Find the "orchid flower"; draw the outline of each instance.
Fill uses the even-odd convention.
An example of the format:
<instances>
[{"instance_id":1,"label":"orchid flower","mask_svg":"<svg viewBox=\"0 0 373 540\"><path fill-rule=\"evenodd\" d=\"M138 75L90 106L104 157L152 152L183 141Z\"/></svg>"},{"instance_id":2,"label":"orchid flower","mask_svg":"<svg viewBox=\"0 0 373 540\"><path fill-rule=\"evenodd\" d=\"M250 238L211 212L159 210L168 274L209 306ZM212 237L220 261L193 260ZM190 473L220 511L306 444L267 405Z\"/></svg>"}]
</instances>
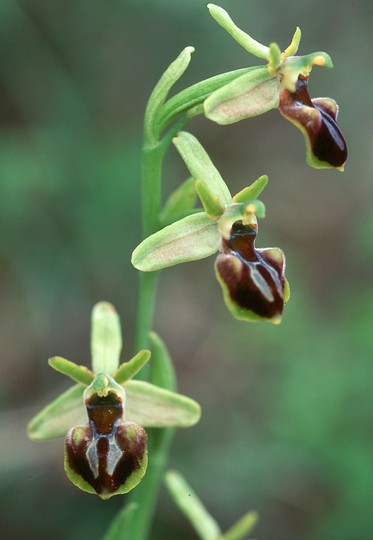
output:
<instances>
[{"instance_id":1,"label":"orchid flower","mask_svg":"<svg viewBox=\"0 0 373 540\"><path fill-rule=\"evenodd\" d=\"M257 199L267 182L267 176L262 176L251 185L232 197L227 186L205 151L195 137L186 132L181 132L174 139L174 144L183 158L195 182L195 187L204 207L204 211L200 210L174 222L144 240L133 252L132 263L140 271L154 271L185 262L201 259L218 252L215 268L217 278L222 288L225 302L232 314L238 319L254 322L260 320L265 320L275 323L280 322L284 305L289 297L289 288L284 274L285 268L285 258L281 249L277 248L256 249L255 242L258 226L257 217L264 217L265 210L262 202ZM188 192L190 183L188 179Z\"/></svg>"},{"instance_id":2,"label":"orchid flower","mask_svg":"<svg viewBox=\"0 0 373 540\"><path fill-rule=\"evenodd\" d=\"M196 423L200 416L200 407L194 400L147 382L132 379L150 358L151 354L148 350L141 350L129 361L119 365L119 358L122 342L119 318L113 306L106 302L99 302L94 308L92 314L92 371L60 357L50 358L49 365L78 383L67 390L39 412L28 424L29 438L36 440L46 440L65 435L65 470L68 477L75 485L84 491L98 495L104 499L130 491L141 481L147 469L147 437L144 427L188 427ZM159 350L160 338L152 333L151 344Z\"/></svg>"},{"instance_id":3,"label":"orchid flower","mask_svg":"<svg viewBox=\"0 0 373 540\"><path fill-rule=\"evenodd\" d=\"M310 98L307 88L309 75L314 65L333 68L330 56L324 52L317 52L304 56L295 56L300 42L301 32L298 27L289 46L282 53L277 43L271 43L268 47L259 43L236 26L225 10L213 4L209 4L208 7L212 16L241 46L254 55L267 61L268 65L255 67L212 93L204 102L205 116L219 124L231 124L240 120L256 116L277 108L283 116L294 124L303 132L306 141L307 163L314 168L335 168L342 171L347 157L347 145L337 124L338 106L332 98Z\"/></svg>"}]
</instances>

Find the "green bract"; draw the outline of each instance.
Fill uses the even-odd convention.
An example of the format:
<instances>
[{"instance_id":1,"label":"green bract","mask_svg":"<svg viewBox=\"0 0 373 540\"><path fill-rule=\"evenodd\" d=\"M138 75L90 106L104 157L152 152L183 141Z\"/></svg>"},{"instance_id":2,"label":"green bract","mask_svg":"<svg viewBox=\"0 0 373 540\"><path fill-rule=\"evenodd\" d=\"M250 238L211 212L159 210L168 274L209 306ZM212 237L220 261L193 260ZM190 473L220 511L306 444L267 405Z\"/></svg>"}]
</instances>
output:
<instances>
[{"instance_id":1,"label":"green bract","mask_svg":"<svg viewBox=\"0 0 373 540\"><path fill-rule=\"evenodd\" d=\"M314 65L332 67L332 61L326 52L318 52L303 56L294 56L298 49L301 33L298 27L290 44L282 53L275 42L268 47L257 42L235 25L225 10L213 4L208 4L212 16L238 43L255 56L267 60L268 66L252 67L244 74L213 92L204 102L205 115L210 119L220 124L229 124L262 114L272 109L278 108L283 116L300 128L306 138L307 160L309 165L318 168L328 168L332 167L342 170L347 157L347 147L336 121L338 108L334 100L323 98L311 100L306 89L309 75Z\"/></svg>"},{"instance_id":2,"label":"green bract","mask_svg":"<svg viewBox=\"0 0 373 540\"><path fill-rule=\"evenodd\" d=\"M188 520L198 534L198 537L204 540L244 540L257 523L258 517L257 513L253 511L248 512L237 521L229 530L224 533L221 530L217 522L207 510L197 495L181 474L175 471L167 471L165 478L165 482L169 492L175 503Z\"/></svg>"},{"instance_id":3,"label":"green bract","mask_svg":"<svg viewBox=\"0 0 373 540\"><path fill-rule=\"evenodd\" d=\"M196 423L200 416L200 407L195 401L185 396L143 381L131 380L134 376L150 358L151 354L149 350L141 350L129 361L119 365L119 358L122 342L119 318L113 306L105 302L101 302L94 307L92 314L92 371L60 357L50 358L49 364L78 383L67 390L38 413L29 423L28 432L31 439L44 440L66 435L65 450L65 469L72 482L85 491L98 494L103 498L129 491L139 482L145 473L147 460L145 427L163 428L168 427L189 427ZM152 333L151 341L156 348L155 362L159 356L159 338Z\"/></svg>"},{"instance_id":4,"label":"green bract","mask_svg":"<svg viewBox=\"0 0 373 540\"><path fill-rule=\"evenodd\" d=\"M205 151L195 137L186 132L180 132L174 140L174 144L183 158L195 181L195 186L204 208L169 225L144 240L133 252L132 263L138 269L145 272L158 270L181 263L201 259L219 252L216 264L216 272L218 280L222 287L227 307L236 318L253 322L259 320L268 320L276 323L280 321L283 307L288 298L288 286L284 276L285 261L282 251L278 248L257 250L254 246L257 229L257 217L264 217L265 211L263 203L257 199L267 183L267 177L263 176L232 198L227 186Z\"/></svg>"}]
</instances>

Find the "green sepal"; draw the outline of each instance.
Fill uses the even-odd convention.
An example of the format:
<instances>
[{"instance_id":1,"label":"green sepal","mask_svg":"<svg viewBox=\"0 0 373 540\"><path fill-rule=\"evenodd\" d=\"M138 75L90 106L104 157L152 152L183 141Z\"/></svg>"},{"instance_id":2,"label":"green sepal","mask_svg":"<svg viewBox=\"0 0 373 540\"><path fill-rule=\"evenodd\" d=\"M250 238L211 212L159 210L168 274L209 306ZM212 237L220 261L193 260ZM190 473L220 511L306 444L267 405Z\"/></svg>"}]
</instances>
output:
<instances>
[{"instance_id":1,"label":"green sepal","mask_svg":"<svg viewBox=\"0 0 373 540\"><path fill-rule=\"evenodd\" d=\"M94 306L92 313L91 347L92 361L92 371L96 373L104 372L110 375L119 367L119 359L122 346L122 338L119 317L113 305L107 302L100 302Z\"/></svg>"},{"instance_id":2,"label":"green sepal","mask_svg":"<svg viewBox=\"0 0 373 540\"><path fill-rule=\"evenodd\" d=\"M173 120L178 116L182 114L186 114L192 109L201 105L210 94L231 81L247 72L251 68L242 68L217 75L197 83L179 92L166 101L162 107L159 116L160 132Z\"/></svg>"},{"instance_id":3,"label":"green sepal","mask_svg":"<svg viewBox=\"0 0 373 540\"><path fill-rule=\"evenodd\" d=\"M215 122L222 125L226 125L234 123L246 118L250 118L262 114L278 107L279 97L278 78L270 74L266 66L253 67L250 71L214 92L208 97L204 103L204 108L206 117Z\"/></svg>"},{"instance_id":4,"label":"green sepal","mask_svg":"<svg viewBox=\"0 0 373 540\"><path fill-rule=\"evenodd\" d=\"M68 389L51 402L32 418L28 425L28 436L34 440L46 440L64 436L71 427L78 424L83 424L87 422L87 415L83 403L83 393L86 387L81 384L77 384Z\"/></svg>"},{"instance_id":5,"label":"green sepal","mask_svg":"<svg viewBox=\"0 0 373 540\"><path fill-rule=\"evenodd\" d=\"M145 427L163 428L172 427L186 428L194 425L199 421L201 413L200 405L196 401L181 394L176 393L143 381L133 380L129 380L124 387L127 395L126 414L126 419L137 423Z\"/></svg>"},{"instance_id":6,"label":"green sepal","mask_svg":"<svg viewBox=\"0 0 373 540\"><path fill-rule=\"evenodd\" d=\"M264 189L268 182L268 175L262 175L249 186L245 188L235 195L232 200L233 203L243 203L251 199L256 199Z\"/></svg>"},{"instance_id":7,"label":"green sepal","mask_svg":"<svg viewBox=\"0 0 373 540\"><path fill-rule=\"evenodd\" d=\"M210 256L218 250L219 242L219 233L216 223L209 218L203 211L184 218L168 226L145 239L133 252L131 261L134 267L142 271L155 271L181 263L201 259Z\"/></svg>"},{"instance_id":8,"label":"green sepal","mask_svg":"<svg viewBox=\"0 0 373 540\"><path fill-rule=\"evenodd\" d=\"M86 385L91 384L94 378L94 374L87 367L78 365L75 363L65 359L61 357L56 356L49 359L48 363L52 368L61 373L67 376L76 382Z\"/></svg>"},{"instance_id":9,"label":"green sepal","mask_svg":"<svg viewBox=\"0 0 373 540\"><path fill-rule=\"evenodd\" d=\"M181 474L175 471L168 471L165 476L165 483L170 494L175 503L196 531L198 536L202 540L216 540L221 537L221 529L216 521L207 510L200 499Z\"/></svg>"},{"instance_id":10,"label":"green sepal","mask_svg":"<svg viewBox=\"0 0 373 540\"><path fill-rule=\"evenodd\" d=\"M231 200L231 195L229 190L216 167L214 166L207 153L199 142L194 136L187 132L181 131L173 140L173 142L184 161L194 179L204 181L210 191L219 197L224 205L229 204Z\"/></svg>"},{"instance_id":11,"label":"green sepal","mask_svg":"<svg viewBox=\"0 0 373 540\"><path fill-rule=\"evenodd\" d=\"M163 389L150 383L139 381L130 380L123 387L127 394L126 415L126 420L135 422L145 427L189 427L198 422L201 412L199 404L193 400L183 395ZM28 436L34 440L46 440L64 436L72 426L87 423L87 417L83 402L83 394L86 387L81 384L77 384L67 390L50 403L31 419L28 425Z\"/></svg>"},{"instance_id":12,"label":"green sepal","mask_svg":"<svg viewBox=\"0 0 373 540\"><path fill-rule=\"evenodd\" d=\"M205 182L201 180L197 180L195 187L197 191L199 197L203 205L205 211L208 216L213 220L218 220L224 212L224 206L221 201L218 195L211 192Z\"/></svg>"},{"instance_id":13,"label":"green sepal","mask_svg":"<svg viewBox=\"0 0 373 540\"><path fill-rule=\"evenodd\" d=\"M160 214L160 223L162 227L166 226L190 214L195 204L197 197L195 186L195 178L189 178L181 184L168 198Z\"/></svg>"},{"instance_id":14,"label":"green sepal","mask_svg":"<svg viewBox=\"0 0 373 540\"><path fill-rule=\"evenodd\" d=\"M150 379L152 384L171 391L176 391L177 387L176 376L172 360L168 350L164 342L156 332L150 332L149 337L152 359L150 369Z\"/></svg>"},{"instance_id":15,"label":"green sepal","mask_svg":"<svg viewBox=\"0 0 373 540\"><path fill-rule=\"evenodd\" d=\"M261 44L239 28L234 23L227 12L222 8L213 4L208 4L208 8L212 16L218 24L222 27L246 50L255 56L264 59L268 59L269 55L269 48L266 46Z\"/></svg>"},{"instance_id":16,"label":"green sepal","mask_svg":"<svg viewBox=\"0 0 373 540\"><path fill-rule=\"evenodd\" d=\"M129 380L136 375L149 360L151 356L150 350L143 349L138 352L134 357L127 362L121 364L118 369L114 372L112 376L118 383L123 384Z\"/></svg>"}]
</instances>

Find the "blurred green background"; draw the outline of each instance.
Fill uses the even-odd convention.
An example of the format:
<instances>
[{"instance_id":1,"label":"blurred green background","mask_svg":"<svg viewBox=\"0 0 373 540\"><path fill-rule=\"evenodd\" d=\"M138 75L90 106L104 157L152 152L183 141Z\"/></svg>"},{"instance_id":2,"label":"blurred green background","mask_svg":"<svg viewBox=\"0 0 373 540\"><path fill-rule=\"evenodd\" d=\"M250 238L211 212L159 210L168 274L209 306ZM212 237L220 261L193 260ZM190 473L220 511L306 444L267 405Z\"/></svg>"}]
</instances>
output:
<instances>
[{"instance_id":1,"label":"blurred green background","mask_svg":"<svg viewBox=\"0 0 373 540\"><path fill-rule=\"evenodd\" d=\"M371 0L315 0L306 3L289 0L222 0L220 4L259 41L286 46L297 24L303 32L300 54L323 50L331 54L335 70L314 69L309 86L312 97L329 95L337 100L341 108L339 121L349 146L350 157L344 174L307 168L302 135L276 112L225 128L198 117L187 128L199 137L234 193L265 172L271 180L264 194L268 217L261 224L257 247L278 245L285 250L292 295L281 326L238 323L226 312L210 259L163 271L154 326L167 343L175 360L180 390L198 400L203 408L203 419L195 428L177 433L169 465L181 471L225 530L248 509L258 509L261 518L253 536L259 540L370 540L373 536L372 490L373 482L372 388L373 316L372 119L372 73L369 61L372 44L373 5ZM88 365L90 312L94 303L103 299L113 302L121 315L125 340L123 360L132 354L138 276L130 264L130 253L141 237L139 167L143 113L148 96L161 73L187 44L197 49L178 89L220 72L256 64L210 17L203 0L0 0L0 309L1 365L0 528L3 539L56 540L99 539L124 500L115 497L106 503L76 490L63 473L63 440L32 444L25 436L25 423L42 405L70 384L47 366L47 358L56 354ZM151 539L191 540L196 537L163 488ZM173 148L165 161L165 197L188 173Z\"/></svg>"}]
</instances>

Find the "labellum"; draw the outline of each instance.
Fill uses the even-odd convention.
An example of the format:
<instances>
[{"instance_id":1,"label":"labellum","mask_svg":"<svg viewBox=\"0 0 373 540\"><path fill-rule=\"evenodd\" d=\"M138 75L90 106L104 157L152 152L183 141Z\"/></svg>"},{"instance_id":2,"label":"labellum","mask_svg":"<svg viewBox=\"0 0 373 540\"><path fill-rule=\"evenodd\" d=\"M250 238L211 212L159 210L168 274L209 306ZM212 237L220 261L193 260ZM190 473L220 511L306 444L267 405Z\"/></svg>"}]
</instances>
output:
<instances>
[{"instance_id":1,"label":"labellum","mask_svg":"<svg viewBox=\"0 0 373 540\"><path fill-rule=\"evenodd\" d=\"M74 427L68 432L65 443L65 470L70 480L81 489L97 494L105 500L116 494L126 493L138 484L145 473L147 462L147 452L146 447L147 437L143 427L133 422L126 422L123 418L124 414L125 396L124 389L109 378L100 373L98 377L106 378L106 388L94 391L95 380L87 389L85 393L85 403L89 421L88 424Z\"/></svg>"},{"instance_id":2,"label":"labellum","mask_svg":"<svg viewBox=\"0 0 373 540\"><path fill-rule=\"evenodd\" d=\"M311 99L307 90L308 78L300 75L296 84L294 93L285 88L281 90L279 108L282 115L293 123L303 131L306 137L308 148L308 160L311 165L317 167L333 167L343 170L343 166L347 158L347 146L342 134L336 122L338 111L338 107L335 101L329 98L319 98Z\"/></svg>"},{"instance_id":3,"label":"labellum","mask_svg":"<svg viewBox=\"0 0 373 540\"><path fill-rule=\"evenodd\" d=\"M222 239L221 253L217 256L216 267L217 277L223 289L224 296L227 306L236 318L253 321L265 319L278 324L281 319L284 304L288 297L287 283L284 275L285 261L283 252L278 248L255 249L255 240L257 233L256 227L251 225L244 225L240 220L233 224L229 240Z\"/></svg>"}]
</instances>

